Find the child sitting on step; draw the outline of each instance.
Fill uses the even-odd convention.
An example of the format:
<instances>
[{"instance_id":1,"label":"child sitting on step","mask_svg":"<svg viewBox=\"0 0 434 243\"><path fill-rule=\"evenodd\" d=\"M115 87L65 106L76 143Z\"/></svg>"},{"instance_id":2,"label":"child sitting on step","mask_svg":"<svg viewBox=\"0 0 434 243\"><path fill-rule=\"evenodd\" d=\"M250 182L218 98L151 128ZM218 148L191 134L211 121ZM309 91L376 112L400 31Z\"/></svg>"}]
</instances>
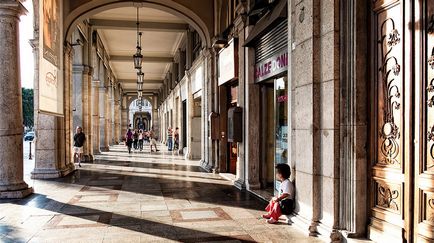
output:
<instances>
[{"instance_id":1,"label":"child sitting on step","mask_svg":"<svg viewBox=\"0 0 434 243\"><path fill-rule=\"evenodd\" d=\"M267 214L262 215L263 218L267 219L267 222L271 224L278 222L279 218L282 214L288 215L292 213L294 205L294 188L293 184L289 180L291 173L290 168L288 164L277 164L275 168L276 168L276 177L281 183L279 190L278 196L272 198L266 208Z\"/></svg>"}]
</instances>

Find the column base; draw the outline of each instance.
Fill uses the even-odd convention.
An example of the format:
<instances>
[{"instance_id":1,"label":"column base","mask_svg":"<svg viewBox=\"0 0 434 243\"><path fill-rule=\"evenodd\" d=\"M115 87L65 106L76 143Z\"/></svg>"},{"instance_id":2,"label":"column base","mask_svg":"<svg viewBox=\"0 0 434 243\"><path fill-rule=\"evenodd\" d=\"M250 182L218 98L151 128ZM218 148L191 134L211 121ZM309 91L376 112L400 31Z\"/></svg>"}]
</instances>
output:
<instances>
[{"instance_id":1,"label":"column base","mask_svg":"<svg viewBox=\"0 0 434 243\"><path fill-rule=\"evenodd\" d=\"M76 170L75 165L71 163L70 165L60 170L58 169L50 169L52 168L47 169L41 168L35 168L34 171L31 172L31 178L34 179L51 179L63 177L67 175Z\"/></svg>"},{"instance_id":2,"label":"column base","mask_svg":"<svg viewBox=\"0 0 434 243\"><path fill-rule=\"evenodd\" d=\"M260 190L261 188L261 184L259 182L251 183L248 182L246 186L247 190Z\"/></svg>"},{"instance_id":3,"label":"column base","mask_svg":"<svg viewBox=\"0 0 434 243\"><path fill-rule=\"evenodd\" d=\"M34 192L33 188L29 187L28 186L25 182L21 182L23 183L16 184L14 185L6 186L5 190L1 191L0 189L0 199L19 199L24 198L33 193Z\"/></svg>"},{"instance_id":4,"label":"column base","mask_svg":"<svg viewBox=\"0 0 434 243\"><path fill-rule=\"evenodd\" d=\"M20 199L24 198L28 196L34 192L33 188L29 187L28 188L20 190L14 191L0 191L0 199Z\"/></svg>"},{"instance_id":5,"label":"column base","mask_svg":"<svg viewBox=\"0 0 434 243\"><path fill-rule=\"evenodd\" d=\"M207 172L210 173L208 172L212 172L213 169L211 165L209 165L209 163L203 160L202 159L200 165L202 169L203 169Z\"/></svg>"},{"instance_id":6,"label":"column base","mask_svg":"<svg viewBox=\"0 0 434 243\"><path fill-rule=\"evenodd\" d=\"M109 152L109 147L100 147L100 151L103 152Z\"/></svg>"},{"instance_id":7,"label":"column base","mask_svg":"<svg viewBox=\"0 0 434 243\"><path fill-rule=\"evenodd\" d=\"M308 231L307 232L309 236L322 239L326 241L334 243L335 242L342 242L342 235L339 231L331 229L331 228L319 222L309 220L298 214L294 215L295 214L286 216L288 221L288 224L292 225L304 232Z\"/></svg>"},{"instance_id":8,"label":"column base","mask_svg":"<svg viewBox=\"0 0 434 243\"><path fill-rule=\"evenodd\" d=\"M244 180L240 179L238 179L234 182L234 186L241 190L245 190L246 188Z\"/></svg>"},{"instance_id":9,"label":"column base","mask_svg":"<svg viewBox=\"0 0 434 243\"><path fill-rule=\"evenodd\" d=\"M93 162L94 158L93 160L93 155L84 155L83 158L84 159L83 162Z\"/></svg>"}]
</instances>

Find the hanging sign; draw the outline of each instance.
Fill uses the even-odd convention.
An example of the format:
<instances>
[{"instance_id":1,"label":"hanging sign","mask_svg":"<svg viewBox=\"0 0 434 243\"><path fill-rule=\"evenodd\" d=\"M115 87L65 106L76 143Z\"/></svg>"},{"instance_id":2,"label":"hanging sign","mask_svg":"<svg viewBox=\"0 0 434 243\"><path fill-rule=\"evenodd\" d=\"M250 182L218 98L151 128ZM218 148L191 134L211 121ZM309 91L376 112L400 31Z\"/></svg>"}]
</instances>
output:
<instances>
[{"instance_id":1,"label":"hanging sign","mask_svg":"<svg viewBox=\"0 0 434 243\"><path fill-rule=\"evenodd\" d=\"M59 0L41 0L39 3L39 11L41 31L39 39L39 75L38 86L39 112L54 115L62 116L64 112L63 107L64 93L62 68L63 64L62 43L62 25L61 4Z\"/></svg>"},{"instance_id":2,"label":"hanging sign","mask_svg":"<svg viewBox=\"0 0 434 243\"><path fill-rule=\"evenodd\" d=\"M229 81L231 81L237 78L237 63L236 58L237 60L237 54L235 46L235 39L233 39L228 43L230 44L219 53L218 68L218 82L219 86Z\"/></svg>"}]
</instances>

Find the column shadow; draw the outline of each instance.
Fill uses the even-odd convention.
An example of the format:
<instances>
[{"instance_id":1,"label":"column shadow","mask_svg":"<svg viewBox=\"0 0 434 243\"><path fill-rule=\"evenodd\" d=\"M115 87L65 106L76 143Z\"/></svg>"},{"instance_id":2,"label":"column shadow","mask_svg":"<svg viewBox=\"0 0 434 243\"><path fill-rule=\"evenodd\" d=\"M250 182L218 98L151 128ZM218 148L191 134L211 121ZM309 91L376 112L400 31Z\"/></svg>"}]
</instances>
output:
<instances>
[{"instance_id":1,"label":"column shadow","mask_svg":"<svg viewBox=\"0 0 434 243\"><path fill-rule=\"evenodd\" d=\"M224 236L212 233L163 223L145 219L94 209L81 206L63 203L49 198L45 195L39 194L35 194L25 199L12 201L8 201L11 203L50 211L59 215L60 216L65 215L94 221L95 223L122 228L145 234L182 242L228 241L243 242L256 242L247 235L233 236ZM45 229L60 227L55 224L55 216L46 224ZM129 222L124 224L114 223L113 218L122 218L124 222ZM69 213L61 210L68 206L68 211L74 212L76 213ZM89 215L101 215L97 220L95 217L89 217ZM63 205L60 207L52 207L49 205L59 205ZM134 225L139 227L130 227ZM63 227L68 228L68 226Z\"/></svg>"}]
</instances>

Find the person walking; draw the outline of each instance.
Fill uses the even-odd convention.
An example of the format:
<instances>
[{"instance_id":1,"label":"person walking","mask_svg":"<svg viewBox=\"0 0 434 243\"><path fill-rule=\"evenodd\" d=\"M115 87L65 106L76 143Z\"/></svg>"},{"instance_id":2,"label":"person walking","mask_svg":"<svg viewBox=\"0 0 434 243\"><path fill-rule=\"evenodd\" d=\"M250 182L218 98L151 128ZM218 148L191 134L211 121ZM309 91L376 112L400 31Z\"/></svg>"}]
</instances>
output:
<instances>
[{"instance_id":1,"label":"person walking","mask_svg":"<svg viewBox=\"0 0 434 243\"><path fill-rule=\"evenodd\" d=\"M126 145L128 148L128 152L131 153L131 151L133 140L133 134L131 130L132 129L128 129L128 130L125 136L126 141Z\"/></svg>"},{"instance_id":2,"label":"person walking","mask_svg":"<svg viewBox=\"0 0 434 243\"><path fill-rule=\"evenodd\" d=\"M78 166L81 167L81 163L83 151L83 146L86 139L86 137L81 126L77 126L76 130L76 134L74 136L74 149L73 147L74 153L74 163L77 158L78 158Z\"/></svg>"},{"instance_id":3,"label":"person walking","mask_svg":"<svg viewBox=\"0 0 434 243\"><path fill-rule=\"evenodd\" d=\"M143 134L144 135L142 130L139 130L138 137L138 145L141 152L143 149L143 144L144 138Z\"/></svg>"},{"instance_id":4,"label":"person walking","mask_svg":"<svg viewBox=\"0 0 434 243\"><path fill-rule=\"evenodd\" d=\"M137 150L138 148L138 135L139 137L137 130L135 130L133 136L133 144L134 150Z\"/></svg>"},{"instance_id":5,"label":"person walking","mask_svg":"<svg viewBox=\"0 0 434 243\"><path fill-rule=\"evenodd\" d=\"M157 143L156 138L152 127L151 130L149 132L150 144L151 152L154 152L152 148L152 146L155 146L156 153L157 152L159 151L157 147Z\"/></svg>"},{"instance_id":6,"label":"person walking","mask_svg":"<svg viewBox=\"0 0 434 243\"><path fill-rule=\"evenodd\" d=\"M180 128L176 127L173 135L174 138L174 142L173 151L177 150L179 155L179 129Z\"/></svg>"},{"instance_id":7,"label":"person walking","mask_svg":"<svg viewBox=\"0 0 434 243\"><path fill-rule=\"evenodd\" d=\"M168 151L172 151L173 141L173 132L171 128L171 127L168 128L167 143L168 147Z\"/></svg>"}]
</instances>

